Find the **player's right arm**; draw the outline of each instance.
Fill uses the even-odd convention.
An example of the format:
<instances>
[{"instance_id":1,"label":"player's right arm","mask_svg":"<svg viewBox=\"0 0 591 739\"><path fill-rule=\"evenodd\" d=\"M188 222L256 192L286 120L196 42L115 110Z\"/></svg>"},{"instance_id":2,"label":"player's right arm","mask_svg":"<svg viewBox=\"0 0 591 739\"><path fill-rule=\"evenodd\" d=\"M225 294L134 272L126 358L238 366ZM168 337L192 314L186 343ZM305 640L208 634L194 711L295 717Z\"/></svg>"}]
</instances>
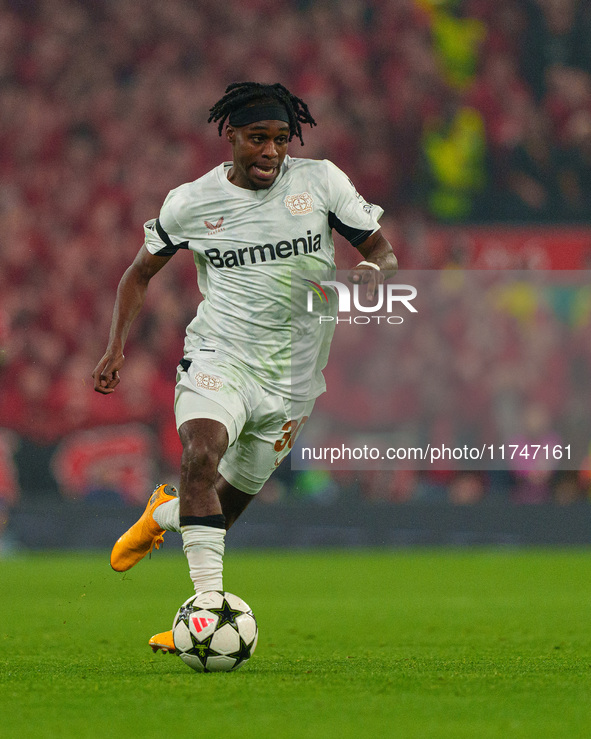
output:
<instances>
[{"instance_id":1,"label":"player's right arm","mask_svg":"<svg viewBox=\"0 0 591 739\"><path fill-rule=\"evenodd\" d=\"M95 391L104 394L111 394L120 381L119 372L124 362L123 350L131 325L139 312L144 302L149 282L154 275L169 261L172 255L161 256L150 253L144 244L139 251L133 262L123 275L119 284L113 314L108 345L105 353L97 365L93 373Z\"/></svg>"}]
</instances>

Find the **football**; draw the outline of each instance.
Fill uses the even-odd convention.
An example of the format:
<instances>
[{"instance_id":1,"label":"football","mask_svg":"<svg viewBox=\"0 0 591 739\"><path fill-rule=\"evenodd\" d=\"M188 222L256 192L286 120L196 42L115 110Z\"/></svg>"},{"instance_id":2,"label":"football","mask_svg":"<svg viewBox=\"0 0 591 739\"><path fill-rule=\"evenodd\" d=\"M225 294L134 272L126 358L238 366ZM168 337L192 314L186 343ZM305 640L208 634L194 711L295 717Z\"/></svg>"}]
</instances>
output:
<instances>
[{"instance_id":1,"label":"football","mask_svg":"<svg viewBox=\"0 0 591 739\"><path fill-rule=\"evenodd\" d=\"M219 591L206 591L190 597L180 608L175 617L172 629L176 652L187 665L198 672L215 672L235 670L245 664L251 657L255 650L258 637L257 623L250 607L241 599L232 593Z\"/></svg>"}]
</instances>

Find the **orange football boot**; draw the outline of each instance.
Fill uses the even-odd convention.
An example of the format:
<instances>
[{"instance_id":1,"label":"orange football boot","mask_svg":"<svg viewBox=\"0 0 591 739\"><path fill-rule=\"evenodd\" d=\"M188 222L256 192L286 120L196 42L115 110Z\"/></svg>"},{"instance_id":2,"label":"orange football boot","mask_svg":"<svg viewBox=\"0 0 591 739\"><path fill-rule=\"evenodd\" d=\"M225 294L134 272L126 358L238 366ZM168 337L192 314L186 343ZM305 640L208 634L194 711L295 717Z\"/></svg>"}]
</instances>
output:
<instances>
[{"instance_id":1,"label":"orange football boot","mask_svg":"<svg viewBox=\"0 0 591 739\"><path fill-rule=\"evenodd\" d=\"M173 639L173 632L171 630L157 634L150 638L149 645L155 653L159 650L166 654L167 653L175 654L176 650Z\"/></svg>"},{"instance_id":2,"label":"orange football boot","mask_svg":"<svg viewBox=\"0 0 591 739\"><path fill-rule=\"evenodd\" d=\"M158 549L163 540L164 531L156 522L153 517L154 510L163 503L175 499L177 491L173 486L161 483L152 494L144 512L137 522L126 531L117 541L112 550L110 560L111 566L115 571L122 572L130 569L154 548Z\"/></svg>"}]
</instances>

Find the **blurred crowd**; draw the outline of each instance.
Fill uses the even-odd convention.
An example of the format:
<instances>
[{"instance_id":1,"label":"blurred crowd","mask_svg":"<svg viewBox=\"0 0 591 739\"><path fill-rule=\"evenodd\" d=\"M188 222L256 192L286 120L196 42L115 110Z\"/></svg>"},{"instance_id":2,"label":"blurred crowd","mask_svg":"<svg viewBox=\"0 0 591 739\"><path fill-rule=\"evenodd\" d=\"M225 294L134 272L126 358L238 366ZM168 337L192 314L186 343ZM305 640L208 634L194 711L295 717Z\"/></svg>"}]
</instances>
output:
<instances>
[{"instance_id":1,"label":"blurred crowd","mask_svg":"<svg viewBox=\"0 0 591 739\"><path fill-rule=\"evenodd\" d=\"M0 428L14 433L19 442L0 440L0 466L14 444L31 449L31 460L68 434L138 422L153 431L160 468L175 470L180 455L171 410L175 368L181 355L184 329L199 300L192 260L176 257L151 285L147 303L129 339L123 382L115 395L105 399L92 392L91 371L104 351L117 282L141 244L143 222L157 215L167 190L199 176L230 155L227 144L207 122L208 110L232 80L281 81L307 102L319 126L304 133L302 156L331 159L350 175L360 193L386 208L385 225L403 262L416 229L426 223L458 224L470 221L583 222L591 215L591 5L584 0L251 0L225 2L175 0L0 0L0 374ZM339 267L355 264L356 253L342 246ZM415 252L413 267L433 266L428 254L418 259ZM296 139L290 154L301 154Z\"/></svg>"},{"instance_id":2,"label":"blurred crowd","mask_svg":"<svg viewBox=\"0 0 591 739\"><path fill-rule=\"evenodd\" d=\"M405 279L418 290L418 312L394 327L375 322L339 326L334 337L326 374L327 392L317 402L312 427L304 431L303 446L315 448L348 448L365 445L384 451L389 447L403 450L402 459L413 460L407 449L448 449L447 462L430 464L397 461L368 463L374 470L357 478L350 472L339 472L341 482L359 483L365 497L386 500L443 500L450 496L455 502L474 503L490 496L525 503L582 501L589 493L591 450L591 399L587 388L591 370L591 290L584 272L540 271L509 272L446 270L406 272ZM466 448L483 453L482 462L451 462L449 450ZM464 474L444 471L450 468L469 471ZM355 466L345 462L336 463L344 468ZM392 470L375 471L379 464Z\"/></svg>"}]
</instances>

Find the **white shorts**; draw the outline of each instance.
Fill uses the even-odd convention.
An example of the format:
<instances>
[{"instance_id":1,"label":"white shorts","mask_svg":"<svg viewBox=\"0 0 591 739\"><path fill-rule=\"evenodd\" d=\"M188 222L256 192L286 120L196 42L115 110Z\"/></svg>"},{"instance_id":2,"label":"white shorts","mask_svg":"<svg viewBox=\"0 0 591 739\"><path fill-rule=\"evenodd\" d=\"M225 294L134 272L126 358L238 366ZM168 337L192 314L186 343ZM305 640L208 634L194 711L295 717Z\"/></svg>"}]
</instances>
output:
<instances>
[{"instance_id":1,"label":"white shorts","mask_svg":"<svg viewBox=\"0 0 591 739\"><path fill-rule=\"evenodd\" d=\"M186 371L179 366L175 396L175 413L177 429L186 421L199 418L213 419L223 424L228 432L229 446L217 469L226 481L243 492L254 495L258 493L272 473L289 453L296 438L312 410L315 400L297 401L273 394L260 386L246 371L223 359L207 357L193 361Z\"/></svg>"}]
</instances>

